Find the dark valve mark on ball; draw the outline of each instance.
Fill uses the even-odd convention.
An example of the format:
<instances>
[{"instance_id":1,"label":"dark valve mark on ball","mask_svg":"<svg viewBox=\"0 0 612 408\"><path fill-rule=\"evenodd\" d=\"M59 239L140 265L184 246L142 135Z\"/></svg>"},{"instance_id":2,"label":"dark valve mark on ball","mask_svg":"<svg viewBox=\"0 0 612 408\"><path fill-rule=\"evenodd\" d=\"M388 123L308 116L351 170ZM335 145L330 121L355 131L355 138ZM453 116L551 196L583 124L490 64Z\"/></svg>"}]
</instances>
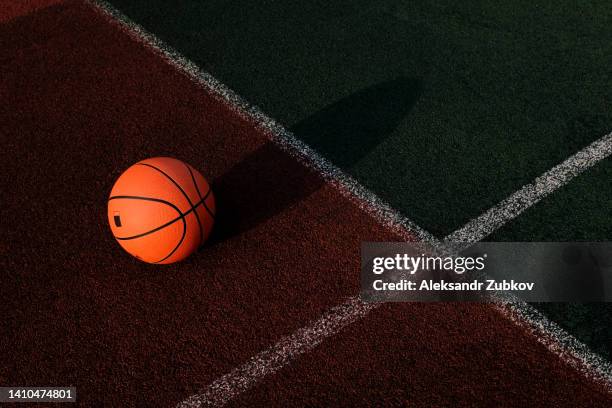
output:
<instances>
[{"instance_id":1,"label":"dark valve mark on ball","mask_svg":"<svg viewBox=\"0 0 612 408\"><path fill-rule=\"evenodd\" d=\"M117 227L121 227L122 226L120 216L117 212L114 216L114 222Z\"/></svg>"}]
</instances>

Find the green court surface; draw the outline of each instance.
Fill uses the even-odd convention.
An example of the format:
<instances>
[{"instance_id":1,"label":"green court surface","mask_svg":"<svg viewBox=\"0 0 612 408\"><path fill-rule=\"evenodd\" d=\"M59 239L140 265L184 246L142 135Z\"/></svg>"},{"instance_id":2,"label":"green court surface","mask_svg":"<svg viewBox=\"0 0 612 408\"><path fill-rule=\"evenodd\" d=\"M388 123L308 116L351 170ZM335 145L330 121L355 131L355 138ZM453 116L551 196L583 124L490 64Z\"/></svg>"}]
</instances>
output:
<instances>
[{"instance_id":1,"label":"green court surface","mask_svg":"<svg viewBox=\"0 0 612 408\"><path fill-rule=\"evenodd\" d=\"M427 231L443 238L585 146L612 131L612 8L609 1L578 3L571 1L483 1L451 2L368 1L302 2L267 1L249 5L239 2L210 1L112 0L113 5L279 122ZM612 160L608 158L495 233L489 240L607 240L611 239ZM609 306L597 305L543 305L541 309L604 356L612 357Z\"/></svg>"},{"instance_id":2,"label":"green court surface","mask_svg":"<svg viewBox=\"0 0 612 408\"><path fill-rule=\"evenodd\" d=\"M612 223L610 205L612 201L612 160L607 159L539 203L492 235L489 239L497 241L519 241L527 239L533 241L609 241L611 236L610 229ZM608 359L612 359L612 303L574 304L547 303L537 305L539 309L567 330L589 345L592 349Z\"/></svg>"},{"instance_id":3,"label":"green court surface","mask_svg":"<svg viewBox=\"0 0 612 408\"><path fill-rule=\"evenodd\" d=\"M354 1L293 3L283 2L262 2L250 7L242 3L183 1L178 5L160 1L114 0L113 4L290 129L416 222L437 235L449 233L585 145L609 132L612 127L612 80L609 69L612 55L612 10L606 1L581 6L578 11L574 2L439 2L417 5L412 2L376 2ZM385 115L368 115L373 105Z\"/></svg>"}]
</instances>

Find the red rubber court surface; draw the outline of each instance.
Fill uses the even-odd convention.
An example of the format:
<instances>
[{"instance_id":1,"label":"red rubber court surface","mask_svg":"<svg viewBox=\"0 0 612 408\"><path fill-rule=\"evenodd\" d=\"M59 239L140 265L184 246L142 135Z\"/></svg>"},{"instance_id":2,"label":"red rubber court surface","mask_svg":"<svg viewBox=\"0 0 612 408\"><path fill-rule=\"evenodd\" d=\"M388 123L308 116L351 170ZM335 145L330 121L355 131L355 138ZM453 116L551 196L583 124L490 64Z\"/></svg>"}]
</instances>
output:
<instances>
[{"instance_id":1,"label":"red rubber court surface","mask_svg":"<svg viewBox=\"0 0 612 408\"><path fill-rule=\"evenodd\" d=\"M535 344L533 338L525 337L512 322L494 313L486 305L441 303L435 304L418 304L397 303L384 305L310 353L233 401L227 406L349 406L353 407L390 406L425 407L521 407L540 406L563 407L610 407L610 396L569 369L566 364L552 357L543 345Z\"/></svg>"},{"instance_id":2,"label":"red rubber court surface","mask_svg":"<svg viewBox=\"0 0 612 408\"><path fill-rule=\"evenodd\" d=\"M2 153L2 278L0 287L2 322L0 346L9 356L0 367L1 385L76 386L81 406L171 406L181 401L224 374L358 292L360 242L364 240L392 240L396 238L328 184L271 143L262 131L236 114L86 4L70 1L12 18L0 25L1 70L0 85L0 133L5 141ZM610 395L567 367L492 309L482 305L401 305L385 305L240 397L233 403L247 405L272 405L386 402L413 405L440 405L509 404L517 400L540 405L552 402L574 406L610 406ZM185 262L169 266L151 266L126 255L112 238L106 217L106 201L114 181L129 165L151 156L173 156L193 165L213 183L219 214L212 242Z\"/></svg>"},{"instance_id":3,"label":"red rubber court surface","mask_svg":"<svg viewBox=\"0 0 612 408\"><path fill-rule=\"evenodd\" d=\"M3 23L14 18L31 13L34 11L62 2L62 0L21 0L17 1L4 1L0 10L0 23Z\"/></svg>"}]
</instances>

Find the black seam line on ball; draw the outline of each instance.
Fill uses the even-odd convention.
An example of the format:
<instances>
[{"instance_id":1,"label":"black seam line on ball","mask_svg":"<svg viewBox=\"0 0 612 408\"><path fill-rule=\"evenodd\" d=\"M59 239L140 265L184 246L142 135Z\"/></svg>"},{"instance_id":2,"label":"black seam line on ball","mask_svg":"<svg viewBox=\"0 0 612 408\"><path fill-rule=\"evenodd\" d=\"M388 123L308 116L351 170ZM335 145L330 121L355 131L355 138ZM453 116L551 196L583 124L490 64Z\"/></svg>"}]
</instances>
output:
<instances>
[{"instance_id":1,"label":"black seam line on ball","mask_svg":"<svg viewBox=\"0 0 612 408\"><path fill-rule=\"evenodd\" d=\"M172 251L165 257L160 260L152 263L157 264L162 262L168 258L179 248L183 241L186 235L186 226L185 215L173 204L165 200L147 197L133 196L114 196L109 198L109 201L115 199L132 199L150 201L162 203L167 205L171 207L177 211L179 215L179 219L183 222L183 230L181 238L178 243ZM192 207L190 211L193 211L195 207Z\"/></svg>"},{"instance_id":2,"label":"black seam line on ball","mask_svg":"<svg viewBox=\"0 0 612 408\"><path fill-rule=\"evenodd\" d=\"M212 188L210 186L206 194L203 198L202 200L204 208L214 221L215 217L215 216L212 212L207 206L205 201L212 192Z\"/></svg>"},{"instance_id":3,"label":"black seam line on ball","mask_svg":"<svg viewBox=\"0 0 612 408\"><path fill-rule=\"evenodd\" d=\"M210 195L212 191L212 188L209 184L209 187L204 197L202 197L199 189L195 181L191 168L188 164L185 163L188 168L197 191L199 196L202 200L204 200ZM213 220L215 219L215 215L212 212L208 207L205 202L203 204L205 209L209 215L210 215Z\"/></svg>"},{"instance_id":4,"label":"black seam line on ball","mask_svg":"<svg viewBox=\"0 0 612 408\"><path fill-rule=\"evenodd\" d=\"M116 199L130 199L157 202L164 204L173 208L178 214L182 214L180 210L177 206L170 202L162 199L147 197L140 196L124 195L121 195L117 196L112 196L107 200L110 201Z\"/></svg>"},{"instance_id":5,"label":"black seam line on ball","mask_svg":"<svg viewBox=\"0 0 612 408\"><path fill-rule=\"evenodd\" d=\"M185 218L184 216L180 218L183 224L183 232L181 238L178 243L172 251L166 256L160 260L155 262L154 263L155 265L164 261L174 254L176 250L180 247L186 235L186 223Z\"/></svg>"},{"instance_id":6,"label":"black seam line on ball","mask_svg":"<svg viewBox=\"0 0 612 408\"><path fill-rule=\"evenodd\" d=\"M183 195L187 200L191 208L195 207L194 206L189 197L179 184L170 176L162 170L152 165L145 163L137 163L137 165L146 166L152 168L157 171L159 172L169 179L177 188ZM201 222L196 210L195 214L198 225L199 226L200 234L202 234L202 227ZM160 262L162 261L157 261Z\"/></svg>"},{"instance_id":7,"label":"black seam line on ball","mask_svg":"<svg viewBox=\"0 0 612 408\"><path fill-rule=\"evenodd\" d=\"M181 212L177 207L170 203L163 200L153 199L144 197L132 196L114 196L109 199L109 201L112 199L122 198L129 199L138 199L143 200L156 201L161 202L173 207L177 212L179 216L160 226L156 228L146 232L132 236L124 237L114 237L118 240L130 240L142 237L153 233L165 228L170 225L179 220L184 218L192 212L200 205L205 205L204 199L195 204L193 207L184 213Z\"/></svg>"},{"instance_id":8,"label":"black seam line on ball","mask_svg":"<svg viewBox=\"0 0 612 408\"><path fill-rule=\"evenodd\" d=\"M203 204L205 209L214 221L215 218L215 215L213 213L208 207L205 202Z\"/></svg>"},{"instance_id":9,"label":"black seam line on ball","mask_svg":"<svg viewBox=\"0 0 612 408\"><path fill-rule=\"evenodd\" d=\"M192 171L190 167L187 163L184 163L191 177L193 183L196 189L198 196L201 202L203 199L200 192L199 188L195 180L195 178ZM200 244L202 244L204 240L203 230L204 229L200 228L200 235L201 239ZM196 214L197 216L197 211Z\"/></svg>"}]
</instances>

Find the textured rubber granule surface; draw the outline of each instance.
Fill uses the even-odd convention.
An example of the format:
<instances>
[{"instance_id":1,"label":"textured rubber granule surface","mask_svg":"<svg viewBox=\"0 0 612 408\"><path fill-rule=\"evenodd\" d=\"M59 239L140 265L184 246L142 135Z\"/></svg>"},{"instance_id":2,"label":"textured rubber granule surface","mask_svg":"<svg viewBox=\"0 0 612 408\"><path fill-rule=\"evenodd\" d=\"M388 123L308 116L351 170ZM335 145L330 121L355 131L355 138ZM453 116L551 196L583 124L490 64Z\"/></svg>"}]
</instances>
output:
<instances>
[{"instance_id":1,"label":"textured rubber granule surface","mask_svg":"<svg viewBox=\"0 0 612 408\"><path fill-rule=\"evenodd\" d=\"M73 4L48 9L2 27L3 73L0 89L4 103L0 112L0 133L6 136L2 156L2 272L2 305L3 323L0 347L12 356L0 369L1 384L77 385L81 403L103 402L110 406L143 405L161 406L175 403L284 336L291 333L358 290L359 240L391 237L338 193L267 141L266 137L193 85L190 81L85 6ZM216 236L209 245L182 263L167 267L146 265L125 254L113 238L106 217L106 201L114 181L129 165L144 158L161 155L175 156L191 164L212 180L219 207Z\"/></svg>"},{"instance_id":2,"label":"textured rubber granule surface","mask_svg":"<svg viewBox=\"0 0 612 408\"><path fill-rule=\"evenodd\" d=\"M2 23L27 14L40 9L62 2L64 0L20 0L18 1L4 1L0 8L0 23Z\"/></svg>"},{"instance_id":3,"label":"textured rubber granule surface","mask_svg":"<svg viewBox=\"0 0 612 408\"><path fill-rule=\"evenodd\" d=\"M416 304L396 303L384 305L372 312L369 317L351 326L332 340L297 361L290 367L267 379L259 386L239 397L229 406L340 406L475 407L520 407L539 406L562 407L609 407L612 398L603 391L567 368L563 362L552 357L545 347L522 335L510 321L492 312L488 305L442 303L434 304Z\"/></svg>"},{"instance_id":4,"label":"textured rubber granule surface","mask_svg":"<svg viewBox=\"0 0 612 408\"><path fill-rule=\"evenodd\" d=\"M171 406L312 320L358 291L359 245L362 240L391 240L395 238L318 177L269 142L267 137L90 8L78 2L69 2L9 21L0 27L1 70L0 87L0 133L3 137L2 161L2 218L0 309L3 317L0 346L10 357L0 368L0 383L15 385L74 385L81 405L132 406ZM427 333L440 333L444 327L457 327L457 342L473 344L473 353L456 353L454 372L480 372L482 388L502 383L508 398L520 394L536 372L544 374L547 387L531 398L542 403L564 389L575 390L573 397L581 406L608 398L589 381L568 370L552 355L485 306L400 305L402 326L384 314L353 326L346 335L321 344L316 353L337 349L350 333L352 340L364 345L377 338L400 345L412 340L431 345L415 359L398 356L397 382L418 368L441 376L439 354L447 346ZM183 263L165 267L144 264L124 253L113 239L106 218L106 201L114 180L128 166L144 158L163 155L173 156L190 163L212 181L220 212L212 242ZM444 394L434 387L405 389L410 399L425 401L437 394L444 402L459 398L467 404L483 401L479 393L450 389ZM374 352L371 360L354 360L375 378L379 367ZM341 361L321 360L316 355L297 362L295 370L312 361L342 368ZM334 372L351 393L351 372ZM332 381L321 397L339 391ZM477 328L463 329L464 320L478 322ZM307 388L313 376L306 376L300 385ZM500 352L496 357L485 352L492 348ZM512 352L519 348L529 360Z\"/></svg>"}]
</instances>

